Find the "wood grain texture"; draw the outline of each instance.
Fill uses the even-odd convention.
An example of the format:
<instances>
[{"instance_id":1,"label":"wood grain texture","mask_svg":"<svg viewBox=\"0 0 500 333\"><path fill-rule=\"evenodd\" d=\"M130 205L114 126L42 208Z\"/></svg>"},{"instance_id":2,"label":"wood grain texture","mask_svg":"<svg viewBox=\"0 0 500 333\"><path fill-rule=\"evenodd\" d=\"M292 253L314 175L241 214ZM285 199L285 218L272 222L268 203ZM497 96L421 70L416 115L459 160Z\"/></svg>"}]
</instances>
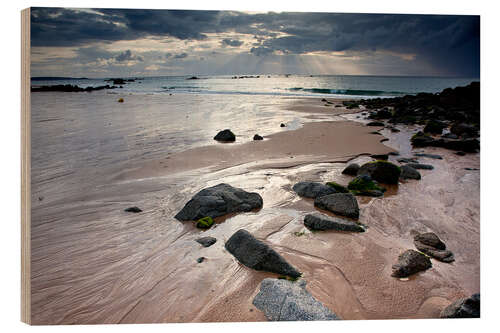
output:
<instances>
[{"instance_id":1,"label":"wood grain texture","mask_svg":"<svg viewBox=\"0 0 500 333\"><path fill-rule=\"evenodd\" d=\"M30 235L31 213L31 183L30 179L31 159L31 118L30 87L30 68L31 64L30 53L30 7L21 12L21 71L21 171L21 320L27 324L31 324L31 239Z\"/></svg>"}]
</instances>

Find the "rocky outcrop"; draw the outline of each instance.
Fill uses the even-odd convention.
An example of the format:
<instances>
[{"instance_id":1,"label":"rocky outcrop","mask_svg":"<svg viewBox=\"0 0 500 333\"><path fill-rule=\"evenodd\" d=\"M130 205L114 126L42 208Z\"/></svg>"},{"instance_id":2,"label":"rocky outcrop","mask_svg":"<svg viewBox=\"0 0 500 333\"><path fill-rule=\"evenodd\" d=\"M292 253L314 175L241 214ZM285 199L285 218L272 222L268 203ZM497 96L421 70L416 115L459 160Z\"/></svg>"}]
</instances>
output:
<instances>
[{"instance_id":1,"label":"rocky outcrop","mask_svg":"<svg viewBox=\"0 0 500 333\"><path fill-rule=\"evenodd\" d=\"M227 142L234 142L236 138L233 132L229 129L225 129L225 130L219 132L214 138L214 140L218 141Z\"/></svg>"},{"instance_id":2,"label":"rocky outcrop","mask_svg":"<svg viewBox=\"0 0 500 333\"><path fill-rule=\"evenodd\" d=\"M432 233L422 233L424 234L419 234L414 237L414 244L417 249L423 253L440 261L449 263L454 261L454 256L452 252L446 249L446 245L442 242L436 234Z\"/></svg>"},{"instance_id":3,"label":"rocky outcrop","mask_svg":"<svg viewBox=\"0 0 500 333\"><path fill-rule=\"evenodd\" d=\"M408 165L404 165L402 166L401 167L401 173L400 178L403 179L414 179L419 180L421 179L421 175L420 174L417 170L412 167Z\"/></svg>"},{"instance_id":4,"label":"rocky outcrop","mask_svg":"<svg viewBox=\"0 0 500 333\"><path fill-rule=\"evenodd\" d=\"M303 197L311 198L315 198L330 194L337 193L337 192L333 187L319 183L315 182L300 182L295 184L292 189L299 195Z\"/></svg>"},{"instance_id":5,"label":"rocky outcrop","mask_svg":"<svg viewBox=\"0 0 500 333\"><path fill-rule=\"evenodd\" d=\"M480 318L480 295L481 294L477 293L468 298L459 299L445 308L440 315L441 318Z\"/></svg>"},{"instance_id":6,"label":"rocky outcrop","mask_svg":"<svg viewBox=\"0 0 500 333\"><path fill-rule=\"evenodd\" d=\"M384 161L374 161L362 165L358 171L357 175L369 175L372 179L382 183L389 184L397 184L398 182L401 171L400 167L397 166L390 162Z\"/></svg>"},{"instance_id":7,"label":"rocky outcrop","mask_svg":"<svg viewBox=\"0 0 500 333\"><path fill-rule=\"evenodd\" d=\"M342 174L350 175L354 176L357 175L358 172L360 167L358 164L354 163L350 164L342 171Z\"/></svg>"},{"instance_id":8,"label":"rocky outcrop","mask_svg":"<svg viewBox=\"0 0 500 333\"><path fill-rule=\"evenodd\" d=\"M279 254L266 244L252 236L249 232L243 229L240 229L230 237L228 241L225 244L225 248L240 262L244 265L255 270L264 271L280 274L294 278L300 277L301 273L287 262Z\"/></svg>"},{"instance_id":9,"label":"rocky outcrop","mask_svg":"<svg viewBox=\"0 0 500 333\"><path fill-rule=\"evenodd\" d=\"M214 244L216 243L217 239L213 237L208 236L206 237L202 237L195 240L197 242L203 246L204 247L209 247Z\"/></svg>"},{"instance_id":10,"label":"rocky outcrop","mask_svg":"<svg viewBox=\"0 0 500 333\"><path fill-rule=\"evenodd\" d=\"M273 321L303 321L326 320L336 320L340 318L312 296L305 288L306 284L306 280L301 280L294 282L283 279L277 279L267 278L262 281L259 292L254 299L253 303L259 310L263 311L268 320Z\"/></svg>"},{"instance_id":11,"label":"rocky outcrop","mask_svg":"<svg viewBox=\"0 0 500 333\"><path fill-rule=\"evenodd\" d=\"M186 204L179 213L175 214L175 218L181 221L186 221L197 220L208 216L213 218L231 213L240 212L247 212L262 207L263 203L262 197L257 193L247 192L239 188L232 187L231 185L222 183L215 186L201 190L190 200Z\"/></svg>"},{"instance_id":12,"label":"rocky outcrop","mask_svg":"<svg viewBox=\"0 0 500 333\"><path fill-rule=\"evenodd\" d=\"M398 257L398 263L392 266L393 272L391 276L399 278L404 278L421 271L427 270L433 266L429 258L425 255L412 249L407 250Z\"/></svg>"},{"instance_id":13,"label":"rocky outcrop","mask_svg":"<svg viewBox=\"0 0 500 333\"><path fill-rule=\"evenodd\" d=\"M355 219L359 219L359 207L356 198L350 193L335 193L315 198L314 205L319 208L327 210L333 213Z\"/></svg>"},{"instance_id":14,"label":"rocky outcrop","mask_svg":"<svg viewBox=\"0 0 500 333\"><path fill-rule=\"evenodd\" d=\"M304 218L304 225L308 228L312 230L320 231L329 230L341 231L356 232L365 232L364 228L360 225L350 220L343 219L335 217L331 217L317 213L312 214L307 214Z\"/></svg>"}]
</instances>

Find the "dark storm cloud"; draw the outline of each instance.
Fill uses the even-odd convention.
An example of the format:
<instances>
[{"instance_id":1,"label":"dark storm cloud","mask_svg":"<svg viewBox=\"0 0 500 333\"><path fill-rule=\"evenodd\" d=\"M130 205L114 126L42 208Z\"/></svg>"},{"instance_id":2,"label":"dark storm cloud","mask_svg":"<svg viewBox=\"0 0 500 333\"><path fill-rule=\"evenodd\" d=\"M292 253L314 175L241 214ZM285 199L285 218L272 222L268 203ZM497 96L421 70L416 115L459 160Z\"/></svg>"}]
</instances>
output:
<instances>
[{"instance_id":1,"label":"dark storm cloud","mask_svg":"<svg viewBox=\"0 0 500 333\"><path fill-rule=\"evenodd\" d=\"M138 61L142 62L145 60L140 56L133 56L130 50L126 50L115 57L115 60L119 62L132 61Z\"/></svg>"},{"instance_id":2,"label":"dark storm cloud","mask_svg":"<svg viewBox=\"0 0 500 333\"><path fill-rule=\"evenodd\" d=\"M97 9L90 11L76 11L71 9L33 8L32 13L32 46L83 46L92 41L110 42L120 40L132 40L147 36L162 37L174 37L184 40L207 40L207 33L233 32L254 35L256 41L248 51L257 56L266 56L274 53L299 54L324 51L366 52L383 51L397 53L415 54L416 61L426 62L452 75L479 76L479 16L366 14L302 13L280 13L250 14L238 12L159 10L135 10ZM240 46L238 40L224 39L221 44L231 46Z\"/></svg>"},{"instance_id":3,"label":"dark storm cloud","mask_svg":"<svg viewBox=\"0 0 500 333\"><path fill-rule=\"evenodd\" d=\"M223 45L225 45L233 47L238 47L242 45L243 43L244 42L236 39L232 39L226 38L221 41L222 46Z\"/></svg>"}]
</instances>

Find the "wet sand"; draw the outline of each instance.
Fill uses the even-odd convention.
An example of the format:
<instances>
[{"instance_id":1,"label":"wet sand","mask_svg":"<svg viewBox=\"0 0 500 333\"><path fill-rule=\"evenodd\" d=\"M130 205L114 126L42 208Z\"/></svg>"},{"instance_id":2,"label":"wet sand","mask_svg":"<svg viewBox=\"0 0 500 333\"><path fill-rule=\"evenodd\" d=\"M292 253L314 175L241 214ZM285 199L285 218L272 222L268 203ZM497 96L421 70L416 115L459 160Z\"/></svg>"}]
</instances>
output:
<instances>
[{"instance_id":1,"label":"wet sand","mask_svg":"<svg viewBox=\"0 0 500 333\"><path fill-rule=\"evenodd\" d=\"M315 210L312 201L298 197L290 188L298 181L336 181L346 185L350 178L340 174L348 161L363 162L371 159L363 154L385 153L397 149L404 158L411 154L408 139L415 129L401 126L401 133L381 132L391 140L382 144L382 136L369 133L379 128L364 126L345 110L326 115L336 121L325 121L325 114L317 112L319 100L299 101L314 106L308 110L301 108L293 101L287 101L290 111L318 118L295 129L280 129L260 142L247 141L233 144L213 144L173 153L164 158L155 157L146 161L130 160L110 169L103 184L87 191L41 201L34 205L32 233L32 297L33 323L38 324L252 321L265 321L263 314L251 304L262 279L276 274L254 271L238 263L224 248L224 243L235 231L244 228L273 247L302 272L309 291L333 311L345 319L436 318L445 306L456 299L479 291L479 171L465 171L464 167L479 168L479 153L461 157L443 149L433 148L418 150L443 155L443 161L420 158L420 162L434 165L434 171L421 170L422 180L405 182L392 188L384 198L358 198L361 210L360 222L369 228L364 234L325 232L310 233L303 225L303 216ZM201 189L222 182L260 193L264 200L264 207L258 211L220 218L215 226L206 231L197 230L192 224L178 222L173 217L191 197ZM450 265L432 259L433 267L404 281L390 277L392 265L401 251L412 247L413 234L424 231L435 231L454 253L456 261ZM218 242L207 249L193 240L201 236L215 236ZM144 213L127 215L122 209L134 205L141 207ZM202 256L207 259L200 265L195 260Z\"/></svg>"}]
</instances>

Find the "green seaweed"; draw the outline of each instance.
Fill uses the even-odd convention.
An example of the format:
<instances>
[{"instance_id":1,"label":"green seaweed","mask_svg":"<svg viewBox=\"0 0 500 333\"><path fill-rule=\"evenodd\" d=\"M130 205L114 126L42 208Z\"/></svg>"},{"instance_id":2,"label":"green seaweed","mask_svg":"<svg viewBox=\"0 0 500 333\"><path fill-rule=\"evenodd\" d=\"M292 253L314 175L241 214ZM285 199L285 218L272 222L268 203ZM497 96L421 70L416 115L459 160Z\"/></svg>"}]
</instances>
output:
<instances>
[{"instance_id":1,"label":"green seaweed","mask_svg":"<svg viewBox=\"0 0 500 333\"><path fill-rule=\"evenodd\" d=\"M378 190L379 191L385 191L385 189L377 185L373 180L369 180L363 177L357 177L351 181L348 185L348 189L352 191L350 192L356 191L356 192L352 194L356 195L359 194L364 191Z\"/></svg>"},{"instance_id":2,"label":"green seaweed","mask_svg":"<svg viewBox=\"0 0 500 333\"><path fill-rule=\"evenodd\" d=\"M347 193L349 192L347 188L346 187L335 182L328 182L325 184L335 189L337 192L342 193Z\"/></svg>"},{"instance_id":3,"label":"green seaweed","mask_svg":"<svg viewBox=\"0 0 500 333\"><path fill-rule=\"evenodd\" d=\"M200 218L196 223L196 227L202 229L207 229L211 227L214 224L214 220L209 216L205 216L207 217Z\"/></svg>"}]
</instances>

